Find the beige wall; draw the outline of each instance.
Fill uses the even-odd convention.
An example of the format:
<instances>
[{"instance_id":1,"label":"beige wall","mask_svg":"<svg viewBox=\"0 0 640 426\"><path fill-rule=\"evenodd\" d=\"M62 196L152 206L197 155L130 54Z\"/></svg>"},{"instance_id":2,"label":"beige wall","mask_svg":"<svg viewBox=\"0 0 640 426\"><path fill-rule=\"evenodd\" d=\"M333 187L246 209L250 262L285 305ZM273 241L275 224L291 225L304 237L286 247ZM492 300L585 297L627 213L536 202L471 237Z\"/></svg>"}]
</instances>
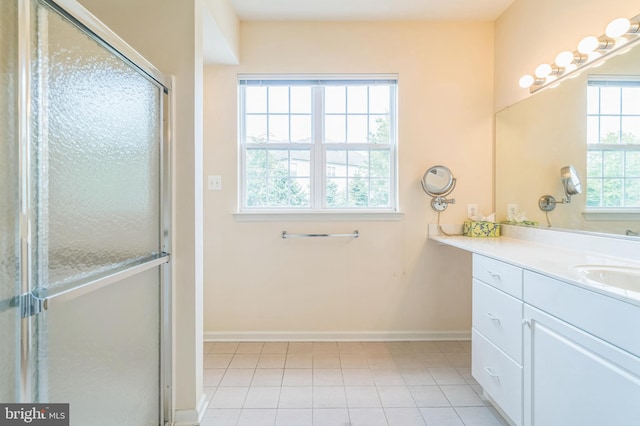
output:
<instances>
[{"instance_id":1,"label":"beige wall","mask_svg":"<svg viewBox=\"0 0 640 426\"><path fill-rule=\"evenodd\" d=\"M603 34L607 24L612 20L619 17L630 18L640 13L640 4L634 0L518 0L495 22L495 112L528 96L528 89L521 89L518 85L519 78L525 74L531 74L539 64L553 62L557 54L564 50L575 50L579 41L587 35L599 36Z\"/></svg>"},{"instance_id":2,"label":"beige wall","mask_svg":"<svg viewBox=\"0 0 640 426\"><path fill-rule=\"evenodd\" d=\"M194 411L202 395L202 313L201 309L202 279L201 260L198 255L201 251L201 212L198 208L198 199L202 190L201 167L201 100L198 104L198 95L201 91L202 78L199 72L202 68L201 35L199 27L199 1L143 0L81 0L82 4L165 74L175 76L174 96L175 110L173 153L173 202L174 206L172 262L173 266L175 347L175 410L197 415Z\"/></svg>"},{"instance_id":3,"label":"beige wall","mask_svg":"<svg viewBox=\"0 0 640 426\"><path fill-rule=\"evenodd\" d=\"M466 203L478 203L487 214L492 204L493 23L242 23L241 28L241 49L240 66L205 66L204 174L222 176L223 190L204 192L205 226L205 336L218 337L231 333L256 338L275 331L303 337L311 333L336 333L353 332L374 337L384 333L411 332L422 337L431 332L470 331L470 255L454 249L442 247L426 240L427 225L437 220L418 181L430 165L445 164L458 176L458 185L453 195L459 201L444 213L443 223L460 223L466 216ZM399 73L399 195L403 219L395 222L237 222L232 215L237 208L237 73ZM359 239L281 240L280 232L349 232L356 229L362 234Z\"/></svg>"}]
</instances>

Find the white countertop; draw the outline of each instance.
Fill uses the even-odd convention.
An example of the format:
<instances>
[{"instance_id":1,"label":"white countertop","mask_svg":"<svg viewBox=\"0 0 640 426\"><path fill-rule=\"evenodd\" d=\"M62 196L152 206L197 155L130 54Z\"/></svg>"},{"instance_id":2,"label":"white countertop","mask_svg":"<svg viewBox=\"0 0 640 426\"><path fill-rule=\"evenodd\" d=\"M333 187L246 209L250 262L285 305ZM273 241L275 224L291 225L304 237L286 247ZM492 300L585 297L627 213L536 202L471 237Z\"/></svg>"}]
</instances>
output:
<instances>
[{"instance_id":1,"label":"white countertop","mask_svg":"<svg viewBox=\"0 0 640 426\"><path fill-rule=\"evenodd\" d=\"M507 262L520 267L567 282L571 284L640 306L640 293L602 284L588 280L576 271L572 270L570 266L585 265L623 266L640 268L640 263L625 258L607 255L592 251L583 250L584 247L591 248L587 239L587 244L579 245L577 249L570 249L559 244L548 244L530 240L503 236L492 238L473 238L461 236L430 235L429 239L445 245L456 247L461 249ZM599 240L594 240L594 244L598 244Z\"/></svg>"}]
</instances>

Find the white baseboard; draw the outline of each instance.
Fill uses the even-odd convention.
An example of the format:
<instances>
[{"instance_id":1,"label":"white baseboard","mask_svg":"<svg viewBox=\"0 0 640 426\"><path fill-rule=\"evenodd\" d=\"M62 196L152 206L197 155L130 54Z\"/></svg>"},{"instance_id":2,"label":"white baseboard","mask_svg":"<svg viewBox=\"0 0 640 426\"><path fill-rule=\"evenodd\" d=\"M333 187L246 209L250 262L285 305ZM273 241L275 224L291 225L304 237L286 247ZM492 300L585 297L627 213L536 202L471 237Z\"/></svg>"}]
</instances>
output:
<instances>
[{"instance_id":1,"label":"white baseboard","mask_svg":"<svg viewBox=\"0 0 640 426\"><path fill-rule=\"evenodd\" d=\"M206 394L202 394L196 409L175 410L174 417L173 426L195 426L200 425L205 414L208 404L208 399Z\"/></svg>"},{"instance_id":2,"label":"white baseboard","mask_svg":"<svg viewBox=\"0 0 640 426\"><path fill-rule=\"evenodd\" d=\"M426 332L404 331L392 331L382 332L372 331L368 332L364 331L342 332L298 332L276 331L220 332L213 332L209 331L204 333L204 342L211 342L237 341L246 342L267 342L290 341L300 342L305 341L415 341L466 341L471 340L471 335L470 331L442 331Z\"/></svg>"}]
</instances>

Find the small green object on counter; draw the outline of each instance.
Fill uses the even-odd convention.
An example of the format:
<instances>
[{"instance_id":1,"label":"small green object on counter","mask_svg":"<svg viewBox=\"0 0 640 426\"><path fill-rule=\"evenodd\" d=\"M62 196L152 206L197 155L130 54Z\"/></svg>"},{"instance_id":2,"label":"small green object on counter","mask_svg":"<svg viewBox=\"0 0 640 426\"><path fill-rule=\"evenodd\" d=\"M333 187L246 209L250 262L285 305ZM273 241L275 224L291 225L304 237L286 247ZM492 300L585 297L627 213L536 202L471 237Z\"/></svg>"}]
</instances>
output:
<instances>
[{"instance_id":1,"label":"small green object on counter","mask_svg":"<svg viewBox=\"0 0 640 426\"><path fill-rule=\"evenodd\" d=\"M500 224L494 222L482 221L478 221L466 220L463 225L463 235L470 237L500 237Z\"/></svg>"}]
</instances>

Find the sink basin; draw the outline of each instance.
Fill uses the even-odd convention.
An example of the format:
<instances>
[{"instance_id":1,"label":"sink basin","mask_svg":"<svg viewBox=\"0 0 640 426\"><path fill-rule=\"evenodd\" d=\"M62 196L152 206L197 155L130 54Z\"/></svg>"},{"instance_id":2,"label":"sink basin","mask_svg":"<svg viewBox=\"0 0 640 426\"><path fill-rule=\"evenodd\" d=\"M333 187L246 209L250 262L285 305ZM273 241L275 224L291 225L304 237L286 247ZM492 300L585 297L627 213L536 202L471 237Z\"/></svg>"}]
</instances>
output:
<instances>
[{"instance_id":1,"label":"sink basin","mask_svg":"<svg viewBox=\"0 0 640 426\"><path fill-rule=\"evenodd\" d=\"M620 266L598 265L577 265L570 268L588 280L598 283L619 288L619 289L632 291L640 293L640 268Z\"/></svg>"}]
</instances>

